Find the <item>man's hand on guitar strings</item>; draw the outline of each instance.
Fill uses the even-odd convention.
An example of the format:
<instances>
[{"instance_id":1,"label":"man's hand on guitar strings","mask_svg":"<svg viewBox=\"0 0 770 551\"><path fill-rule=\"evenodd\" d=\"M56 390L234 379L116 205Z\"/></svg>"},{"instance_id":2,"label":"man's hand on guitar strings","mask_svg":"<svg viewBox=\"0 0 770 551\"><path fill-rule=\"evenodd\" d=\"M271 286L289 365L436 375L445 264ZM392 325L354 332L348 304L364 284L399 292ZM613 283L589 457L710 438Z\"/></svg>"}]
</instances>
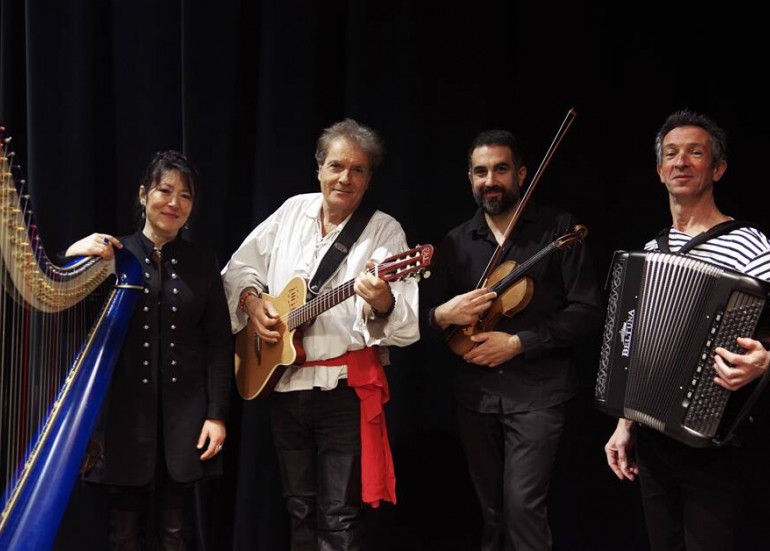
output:
<instances>
[{"instance_id":1,"label":"man's hand on guitar strings","mask_svg":"<svg viewBox=\"0 0 770 551\"><path fill-rule=\"evenodd\" d=\"M263 294L260 298L254 297L244 304L244 308L249 318L248 322L262 341L272 344L278 343L281 337L281 332L270 329L279 322L280 315L270 300Z\"/></svg>"},{"instance_id":2,"label":"man's hand on guitar strings","mask_svg":"<svg viewBox=\"0 0 770 551\"><path fill-rule=\"evenodd\" d=\"M388 312L393 305L394 296L388 283L371 273L364 271L359 274L354 283L354 292L376 310L380 312ZM367 263L367 269L372 269L376 265L370 259Z\"/></svg>"},{"instance_id":3,"label":"man's hand on guitar strings","mask_svg":"<svg viewBox=\"0 0 770 551\"><path fill-rule=\"evenodd\" d=\"M715 369L718 376L713 380L716 384L728 390L734 391L740 388L765 374L770 363L770 354L759 341L749 338L737 338L737 343L746 351L742 354L736 354L720 347L715 348Z\"/></svg>"}]
</instances>

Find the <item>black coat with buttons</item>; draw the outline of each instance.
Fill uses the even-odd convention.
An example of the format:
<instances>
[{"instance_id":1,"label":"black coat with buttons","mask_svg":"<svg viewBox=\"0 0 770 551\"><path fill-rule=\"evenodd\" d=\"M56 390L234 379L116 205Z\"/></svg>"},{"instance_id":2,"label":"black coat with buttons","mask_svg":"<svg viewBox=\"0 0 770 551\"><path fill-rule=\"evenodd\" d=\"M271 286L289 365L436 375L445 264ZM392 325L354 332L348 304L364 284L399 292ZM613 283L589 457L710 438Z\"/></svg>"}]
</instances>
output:
<instances>
[{"instance_id":1,"label":"black coat with buttons","mask_svg":"<svg viewBox=\"0 0 770 551\"><path fill-rule=\"evenodd\" d=\"M160 270L152 259L153 243L139 232L121 239L122 244L142 263L145 287L139 298L111 383L94 437L102 446L102 456L94 468L84 475L86 481L129 486L141 486L150 482L156 474L156 463L163 453L171 479L182 483L222 474L222 453L207 461L201 461L200 456L205 449L195 448L205 419L226 420L233 369L232 339L228 310L217 259L214 253L179 238L166 244L161 251Z\"/></svg>"}]
</instances>

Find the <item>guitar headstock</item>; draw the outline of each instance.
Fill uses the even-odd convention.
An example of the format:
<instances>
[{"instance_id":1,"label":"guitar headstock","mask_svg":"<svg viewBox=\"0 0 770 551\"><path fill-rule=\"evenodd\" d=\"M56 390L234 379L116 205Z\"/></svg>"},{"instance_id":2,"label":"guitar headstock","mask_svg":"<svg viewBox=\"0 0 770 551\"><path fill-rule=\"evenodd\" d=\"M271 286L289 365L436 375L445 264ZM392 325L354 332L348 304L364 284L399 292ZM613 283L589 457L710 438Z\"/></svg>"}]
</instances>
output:
<instances>
[{"instance_id":1,"label":"guitar headstock","mask_svg":"<svg viewBox=\"0 0 770 551\"><path fill-rule=\"evenodd\" d=\"M420 278L422 276L429 277L430 272L426 271L431 262L433 254L433 246L429 244L417 246L408 250L387 258L382 262L369 271L384 281L401 281L410 277Z\"/></svg>"},{"instance_id":2,"label":"guitar headstock","mask_svg":"<svg viewBox=\"0 0 770 551\"><path fill-rule=\"evenodd\" d=\"M574 226L572 231L556 239L554 242L555 247L560 248L565 248L577 242L582 242L588 234L588 229L585 225L579 224Z\"/></svg>"}]
</instances>

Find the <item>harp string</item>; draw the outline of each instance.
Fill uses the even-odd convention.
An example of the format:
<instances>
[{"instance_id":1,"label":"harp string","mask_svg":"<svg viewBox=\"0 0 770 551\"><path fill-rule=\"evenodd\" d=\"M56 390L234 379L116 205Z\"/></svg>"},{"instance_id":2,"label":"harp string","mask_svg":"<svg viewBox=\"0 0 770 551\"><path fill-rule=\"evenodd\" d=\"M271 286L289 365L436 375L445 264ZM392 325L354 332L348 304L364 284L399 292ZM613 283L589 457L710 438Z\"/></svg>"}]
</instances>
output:
<instances>
[{"instance_id":1,"label":"harp string","mask_svg":"<svg viewBox=\"0 0 770 551\"><path fill-rule=\"evenodd\" d=\"M0 447L3 451L0 490L13 486L18 480L20 468L28 451L40 435L46 417L64 381L77 346L85 339L90 320L94 320L98 311L93 300L85 300L92 291L96 291L97 301L104 298L106 286L101 285L110 271L99 268L86 278L80 276L86 265L95 266L102 264L90 260L73 269L60 268L48 259L35 223L26 183L9 147L10 140L3 138L0 166L2 173L2 188L0 192L0 244L2 251L2 292L0 296L0 330L3 336L0 352Z\"/></svg>"}]
</instances>

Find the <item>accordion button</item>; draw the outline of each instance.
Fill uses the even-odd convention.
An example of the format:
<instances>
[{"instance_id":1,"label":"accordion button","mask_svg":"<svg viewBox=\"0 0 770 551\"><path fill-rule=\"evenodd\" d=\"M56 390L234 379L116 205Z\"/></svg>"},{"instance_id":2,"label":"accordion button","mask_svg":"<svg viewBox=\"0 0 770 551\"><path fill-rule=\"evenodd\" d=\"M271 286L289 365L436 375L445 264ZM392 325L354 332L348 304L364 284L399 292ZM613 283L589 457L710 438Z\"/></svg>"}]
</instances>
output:
<instances>
[{"instance_id":1,"label":"accordion button","mask_svg":"<svg viewBox=\"0 0 770 551\"><path fill-rule=\"evenodd\" d=\"M176 383L177 381L176 377L172 377L171 381L172 383Z\"/></svg>"},{"instance_id":2,"label":"accordion button","mask_svg":"<svg viewBox=\"0 0 770 551\"><path fill-rule=\"evenodd\" d=\"M177 279L177 277L178 277L176 273L172 273L171 276L172 279Z\"/></svg>"},{"instance_id":3,"label":"accordion button","mask_svg":"<svg viewBox=\"0 0 770 551\"><path fill-rule=\"evenodd\" d=\"M149 346L149 342L144 342L143 346L146 348L150 347Z\"/></svg>"},{"instance_id":4,"label":"accordion button","mask_svg":"<svg viewBox=\"0 0 770 551\"><path fill-rule=\"evenodd\" d=\"M149 279L150 278L150 274L147 272L146 271L144 275L146 279Z\"/></svg>"},{"instance_id":5,"label":"accordion button","mask_svg":"<svg viewBox=\"0 0 770 551\"><path fill-rule=\"evenodd\" d=\"M175 330L176 328L176 327L173 323L170 327L171 330Z\"/></svg>"},{"instance_id":6,"label":"accordion button","mask_svg":"<svg viewBox=\"0 0 770 551\"><path fill-rule=\"evenodd\" d=\"M146 379L142 379L142 383L144 384L148 384L149 380L148 382L148 379L144 378Z\"/></svg>"},{"instance_id":7,"label":"accordion button","mask_svg":"<svg viewBox=\"0 0 770 551\"><path fill-rule=\"evenodd\" d=\"M145 264L148 264L149 265L151 261L150 260L149 258L145 258L144 260Z\"/></svg>"},{"instance_id":8,"label":"accordion button","mask_svg":"<svg viewBox=\"0 0 770 551\"><path fill-rule=\"evenodd\" d=\"M177 308L176 306L172 306L172 312L177 312Z\"/></svg>"},{"instance_id":9,"label":"accordion button","mask_svg":"<svg viewBox=\"0 0 770 551\"><path fill-rule=\"evenodd\" d=\"M148 312L149 311L149 307L148 306L144 306L143 309L144 312Z\"/></svg>"},{"instance_id":10,"label":"accordion button","mask_svg":"<svg viewBox=\"0 0 770 551\"><path fill-rule=\"evenodd\" d=\"M174 294L178 294L179 292L180 291L176 288L174 288L173 291Z\"/></svg>"},{"instance_id":11,"label":"accordion button","mask_svg":"<svg viewBox=\"0 0 770 551\"><path fill-rule=\"evenodd\" d=\"M175 366L177 364L176 360L172 360L171 363L172 366Z\"/></svg>"},{"instance_id":12,"label":"accordion button","mask_svg":"<svg viewBox=\"0 0 770 551\"><path fill-rule=\"evenodd\" d=\"M144 330L148 330L149 328L149 327L146 323L143 327Z\"/></svg>"},{"instance_id":13,"label":"accordion button","mask_svg":"<svg viewBox=\"0 0 770 551\"><path fill-rule=\"evenodd\" d=\"M172 259L171 262L174 266L175 265L178 263L177 259Z\"/></svg>"},{"instance_id":14,"label":"accordion button","mask_svg":"<svg viewBox=\"0 0 770 551\"><path fill-rule=\"evenodd\" d=\"M149 361L148 360L144 360L143 362L143 366L144 364L145 366L149 365Z\"/></svg>"},{"instance_id":15,"label":"accordion button","mask_svg":"<svg viewBox=\"0 0 770 551\"><path fill-rule=\"evenodd\" d=\"M176 347L175 346L175 343L173 342L172 342L168 345L172 348Z\"/></svg>"},{"instance_id":16,"label":"accordion button","mask_svg":"<svg viewBox=\"0 0 770 551\"><path fill-rule=\"evenodd\" d=\"M145 294L149 294L149 289L147 288L145 288L144 291Z\"/></svg>"}]
</instances>

